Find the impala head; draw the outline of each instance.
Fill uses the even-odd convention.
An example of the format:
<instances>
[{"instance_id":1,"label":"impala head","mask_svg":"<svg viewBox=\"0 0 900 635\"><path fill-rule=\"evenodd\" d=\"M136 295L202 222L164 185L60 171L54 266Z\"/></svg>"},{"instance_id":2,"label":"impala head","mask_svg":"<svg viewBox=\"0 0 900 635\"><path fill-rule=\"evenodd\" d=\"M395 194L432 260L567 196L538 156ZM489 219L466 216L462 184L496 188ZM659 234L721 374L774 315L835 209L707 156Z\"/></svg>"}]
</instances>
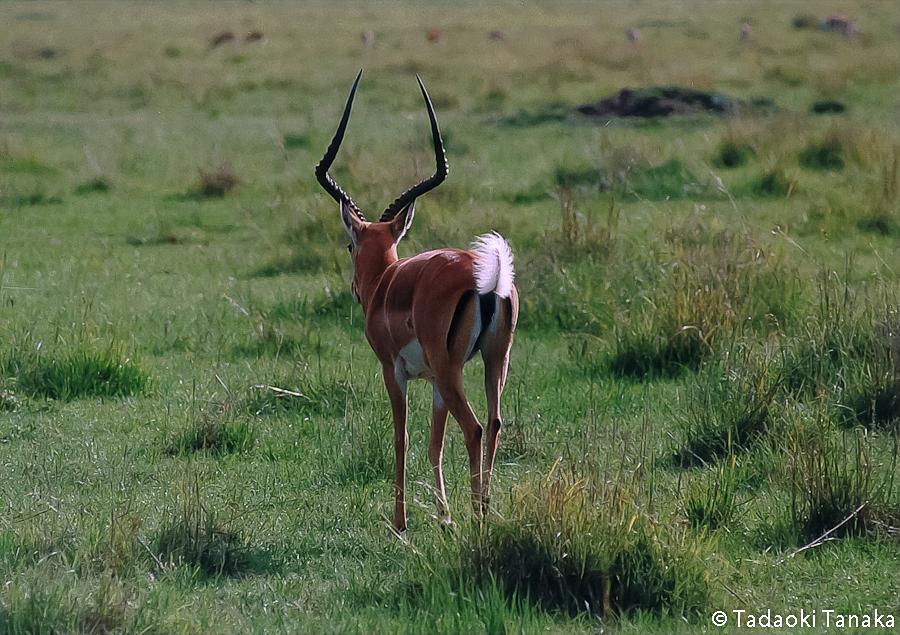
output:
<instances>
[{"instance_id":1,"label":"impala head","mask_svg":"<svg viewBox=\"0 0 900 635\"><path fill-rule=\"evenodd\" d=\"M333 181L328 172L336 156L345 132L355 94L361 75L361 70L353 85L337 130L322 160L317 164L315 172L319 183L340 206L342 223L350 238L349 249L355 265L365 252L367 257L378 258L384 257L388 261L396 260L396 246L409 229L413 218L415 199L438 186L447 176L448 168L433 106L421 79L417 77L426 105L430 121L436 160L436 170L434 174L401 194L383 213L378 222L367 222L356 203Z\"/></svg>"}]
</instances>

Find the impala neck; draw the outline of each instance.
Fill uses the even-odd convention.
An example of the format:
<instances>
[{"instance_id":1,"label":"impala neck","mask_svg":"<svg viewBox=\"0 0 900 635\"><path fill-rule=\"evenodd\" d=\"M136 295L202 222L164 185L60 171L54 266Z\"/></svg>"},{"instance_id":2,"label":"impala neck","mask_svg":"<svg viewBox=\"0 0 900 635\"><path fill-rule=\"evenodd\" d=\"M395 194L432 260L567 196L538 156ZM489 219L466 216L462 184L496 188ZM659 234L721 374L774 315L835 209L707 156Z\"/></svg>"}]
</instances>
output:
<instances>
[{"instance_id":1,"label":"impala neck","mask_svg":"<svg viewBox=\"0 0 900 635\"><path fill-rule=\"evenodd\" d=\"M362 307L364 313L367 314L371 299L387 268L399 260L395 244L387 250L374 253L360 253L354 260L354 268L353 291L356 295Z\"/></svg>"}]
</instances>

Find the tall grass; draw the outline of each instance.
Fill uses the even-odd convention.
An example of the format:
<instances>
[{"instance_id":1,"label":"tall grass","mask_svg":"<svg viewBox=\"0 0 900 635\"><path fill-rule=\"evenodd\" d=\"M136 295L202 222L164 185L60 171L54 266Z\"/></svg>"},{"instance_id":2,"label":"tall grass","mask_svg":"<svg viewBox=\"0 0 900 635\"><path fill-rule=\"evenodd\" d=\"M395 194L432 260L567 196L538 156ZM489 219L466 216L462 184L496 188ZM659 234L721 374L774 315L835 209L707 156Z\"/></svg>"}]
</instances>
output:
<instances>
[{"instance_id":1,"label":"tall grass","mask_svg":"<svg viewBox=\"0 0 900 635\"><path fill-rule=\"evenodd\" d=\"M149 548L155 566L162 573L183 567L210 577L235 575L256 570L264 565L265 553L253 545L252 535L244 527L257 525L257 521L245 519L249 511L234 507L223 513L213 504L204 475L198 470L185 474L175 507L159 524Z\"/></svg>"},{"instance_id":2,"label":"tall grass","mask_svg":"<svg viewBox=\"0 0 900 635\"><path fill-rule=\"evenodd\" d=\"M169 439L165 440L164 453L176 456L184 456L196 453L209 454L215 456L234 453L243 453L251 451L256 446L256 431L253 421L247 417L230 412L230 407L214 406L210 409L201 409L194 414L186 427Z\"/></svg>"},{"instance_id":3,"label":"tall grass","mask_svg":"<svg viewBox=\"0 0 900 635\"><path fill-rule=\"evenodd\" d=\"M423 570L436 573L436 579L424 579L413 571L413 580L424 589L445 583L455 593L468 595L499 590L513 607L524 601L546 610L608 618L635 612L680 615L690 619L705 608L710 596L707 544L685 534L684 529L673 524L656 522L642 505L635 474L620 473L610 480L609 475L592 469L584 474L564 467L540 478L520 483L509 491L502 513L481 524L471 523L420 555Z\"/></svg>"},{"instance_id":4,"label":"tall grass","mask_svg":"<svg viewBox=\"0 0 900 635\"><path fill-rule=\"evenodd\" d=\"M722 461L710 467L703 480L691 484L685 494L684 503L687 519L695 530L701 531L706 530L713 531L726 526L732 521L737 509L736 494L737 487L736 468L736 457L732 456L730 461Z\"/></svg>"},{"instance_id":5,"label":"tall grass","mask_svg":"<svg viewBox=\"0 0 900 635\"><path fill-rule=\"evenodd\" d=\"M586 214L580 210L577 197L572 187L558 186L555 195L560 205L560 226L558 232L548 235L548 253L556 260L567 262L588 258L598 261L605 261L614 257L617 239L616 230L619 215L616 205L615 197L611 198L605 217L605 223L601 224L590 210Z\"/></svg>"},{"instance_id":6,"label":"tall grass","mask_svg":"<svg viewBox=\"0 0 900 635\"><path fill-rule=\"evenodd\" d=\"M557 186L553 196L559 202L560 216L545 235L541 251L529 258L517 278L517 286L520 290L520 301L523 305L517 329L536 332L557 329L570 332L597 332L609 318L609 309L605 306L608 295L603 291L603 283L597 280L598 268L603 271L616 254L618 243L617 227L619 214L615 195L609 200L605 213L589 209L583 212L584 200L573 187Z\"/></svg>"},{"instance_id":7,"label":"tall grass","mask_svg":"<svg viewBox=\"0 0 900 635\"><path fill-rule=\"evenodd\" d=\"M115 341L105 345L82 345L60 346L53 352L47 351L42 342L34 342L32 335L28 332L20 338L15 338L7 350L0 353L0 378L14 382L18 391L27 396L65 401L86 397L117 398L139 394L147 388L149 377L132 358L126 356L125 347Z\"/></svg>"},{"instance_id":8,"label":"tall grass","mask_svg":"<svg viewBox=\"0 0 900 635\"><path fill-rule=\"evenodd\" d=\"M708 462L752 449L760 440L771 432L778 419L778 408L784 376L784 357L777 343L759 344L750 340L737 342L706 363L693 381L684 423L683 444L674 454L675 462L681 465L690 465Z\"/></svg>"},{"instance_id":9,"label":"tall grass","mask_svg":"<svg viewBox=\"0 0 900 635\"><path fill-rule=\"evenodd\" d=\"M760 243L745 230L735 233L726 230L714 232L701 223L695 226L675 227L669 230L659 265L659 276L641 302L634 302L616 323L615 344L608 363L612 373L626 377L669 377L678 375L685 369L695 369L733 335L748 332L764 334L779 324L789 322L795 314L800 291L796 274L787 260L777 252Z\"/></svg>"},{"instance_id":10,"label":"tall grass","mask_svg":"<svg viewBox=\"0 0 900 635\"><path fill-rule=\"evenodd\" d=\"M836 419L851 425L858 423L870 426L890 426L900 418L900 348L898 342L895 292L885 279L871 288L859 290L851 287L848 281L853 268L849 263L843 275L830 271L821 272L818 282L818 297L814 312L806 319L788 348L788 362L787 385L806 401L822 397L834 406Z\"/></svg>"},{"instance_id":11,"label":"tall grass","mask_svg":"<svg viewBox=\"0 0 900 635\"><path fill-rule=\"evenodd\" d=\"M799 419L786 433L787 470L791 485L792 516L804 539L811 540L827 534L833 537L858 536L888 537L895 535L900 524L900 503L894 483L897 468L898 444L896 431L891 436L892 441L887 459L873 456L876 451L871 439L856 430L838 430L820 409L817 416Z\"/></svg>"}]
</instances>

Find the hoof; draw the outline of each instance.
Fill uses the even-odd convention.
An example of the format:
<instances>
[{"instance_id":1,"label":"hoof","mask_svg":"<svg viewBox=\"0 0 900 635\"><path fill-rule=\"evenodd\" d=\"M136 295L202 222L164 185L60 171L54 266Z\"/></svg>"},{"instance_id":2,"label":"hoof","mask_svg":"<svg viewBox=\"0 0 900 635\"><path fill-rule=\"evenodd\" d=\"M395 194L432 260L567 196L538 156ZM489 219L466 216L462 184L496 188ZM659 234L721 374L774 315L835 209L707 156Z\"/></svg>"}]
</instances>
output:
<instances>
[{"instance_id":1,"label":"hoof","mask_svg":"<svg viewBox=\"0 0 900 635\"><path fill-rule=\"evenodd\" d=\"M405 522L401 524L394 522L390 522L388 525L391 532L399 537L403 535L407 531L407 526Z\"/></svg>"},{"instance_id":2,"label":"hoof","mask_svg":"<svg viewBox=\"0 0 900 635\"><path fill-rule=\"evenodd\" d=\"M453 521L452 521L450 517L442 517L439 521L441 529L445 531L455 531L457 528L457 524Z\"/></svg>"}]
</instances>

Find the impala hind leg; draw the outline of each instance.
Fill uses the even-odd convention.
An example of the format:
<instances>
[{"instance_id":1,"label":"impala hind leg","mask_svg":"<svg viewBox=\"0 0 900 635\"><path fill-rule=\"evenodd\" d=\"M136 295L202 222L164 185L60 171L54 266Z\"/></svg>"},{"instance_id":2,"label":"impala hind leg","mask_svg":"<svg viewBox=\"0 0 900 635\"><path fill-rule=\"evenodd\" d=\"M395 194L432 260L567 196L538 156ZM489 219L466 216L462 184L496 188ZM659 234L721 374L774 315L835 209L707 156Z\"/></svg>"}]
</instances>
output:
<instances>
[{"instance_id":1,"label":"impala hind leg","mask_svg":"<svg viewBox=\"0 0 900 635\"><path fill-rule=\"evenodd\" d=\"M485 466L483 478L483 511L487 514L490 502L490 486L495 458L499 443L502 424L500 412L500 398L506 382L509 360L518 308L518 297L513 288L513 299L498 302L498 314L496 323L503 326L490 332L482 346L482 354L485 370L485 386L488 409L487 434L485 457Z\"/></svg>"},{"instance_id":2,"label":"impala hind leg","mask_svg":"<svg viewBox=\"0 0 900 635\"><path fill-rule=\"evenodd\" d=\"M407 524L405 493L405 483L406 461L408 446L407 417L407 403L406 380L395 376L394 368L384 367L384 380L391 404L394 423L395 471L395 500L393 524L397 531L405 531Z\"/></svg>"},{"instance_id":3,"label":"impala hind leg","mask_svg":"<svg viewBox=\"0 0 900 635\"><path fill-rule=\"evenodd\" d=\"M445 405L461 427L469 459L472 499L476 515L480 516L482 512L482 443L483 429L465 397L462 384L462 379L461 375L437 384Z\"/></svg>"},{"instance_id":4,"label":"impala hind leg","mask_svg":"<svg viewBox=\"0 0 900 635\"><path fill-rule=\"evenodd\" d=\"M487 432L482 498L483 502L483 512L487 514L490 503L490 483L493 471L494 462L499 444L502 422L500 414L500 398L505 382L508 363L508 351L498 360L489 355L484 355L485 371L485 385L488 409Z\"/></svg>"},{"instance_id":5,"label":"impala hind leg","mask_svg":"<svg viewBox=\"0 0 900 635\"><path fill-rule=\"evenodd\" d=\"M433 388L433 401L431 435L428 454L434 471L437 493L437 511L442 524L452 524L445 488L442 470L443 447L446 427L446 423L449 411L444 403L436 384Z\"/></svg>"}]
</instances>

